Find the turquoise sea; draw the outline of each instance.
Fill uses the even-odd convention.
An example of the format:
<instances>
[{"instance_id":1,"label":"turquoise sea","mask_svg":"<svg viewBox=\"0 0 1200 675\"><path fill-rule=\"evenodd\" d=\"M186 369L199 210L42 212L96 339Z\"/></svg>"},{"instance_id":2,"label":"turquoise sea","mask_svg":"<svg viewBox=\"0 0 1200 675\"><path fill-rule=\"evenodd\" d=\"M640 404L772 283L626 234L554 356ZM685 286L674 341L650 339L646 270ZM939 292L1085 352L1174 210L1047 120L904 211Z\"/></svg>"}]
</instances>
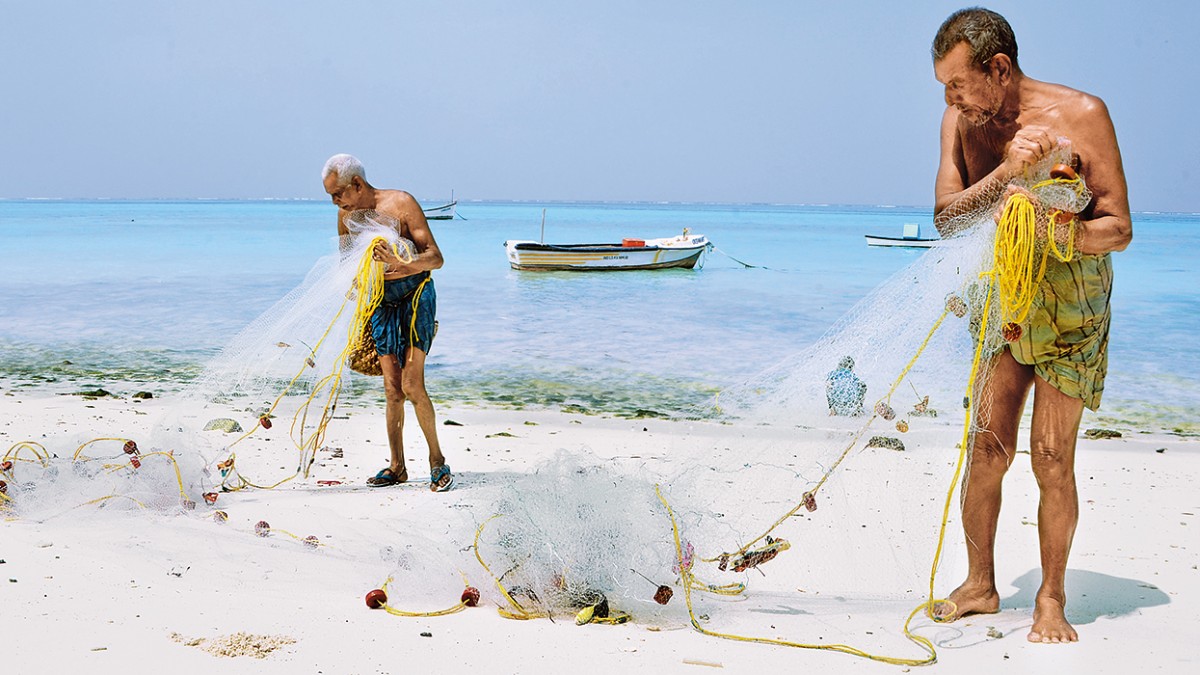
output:
<instances>
[{"instance_id":1,"label":"turquoise sea","mask_svg":"<svg viewBox=\"0 0 1200 675\"><path fill-rule=\"evenodd\" d=\"M930 223L928 208L829 206L459 202L460 219L430 223L447 262L436 274L440 330L429 359L428 383L435 400L460 404L557 407L623 415L666 414L695 405L811 343L871 289L920 255L921 251L867 248L863 234L898 235L906 222ZM301 281L317 259L334 251L335 212L326 201L90 201L12 200L0 202L0 387L68 392L98 387L122 396L140 389L169 390L186 383L233 335ZM1140 430L1199 432L1200 372L1200 268L1195 230L1200 214L1137 213L1133 245L1113 258L1116 271L1109 375L1102 410L1084 422L1119 424ZM507 239L538 239L543 209L547 242L593 242L671 236L686 228L709 237L717 245L700 270L609 273L535 273L509 270L502 244ZM746 269L728 256L759 266Z\"/></svg>"}]
</instances>

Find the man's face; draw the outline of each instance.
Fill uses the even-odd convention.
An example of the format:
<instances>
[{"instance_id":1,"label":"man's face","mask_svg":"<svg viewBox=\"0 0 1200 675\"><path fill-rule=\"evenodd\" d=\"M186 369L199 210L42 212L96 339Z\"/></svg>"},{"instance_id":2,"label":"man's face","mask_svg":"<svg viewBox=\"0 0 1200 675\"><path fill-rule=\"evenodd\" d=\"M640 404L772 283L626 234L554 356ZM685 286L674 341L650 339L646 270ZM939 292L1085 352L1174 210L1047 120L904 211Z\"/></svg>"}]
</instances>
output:
<instances>
[{"instance_id":1,"label":"man's face","mask_svg":"<svg viewBox=\"0 0 1200 675\"><path fill-rule=\"evenodd\" d=\"M1000 109L1004 100L1005 89L999 82L993 70L982 70L971 63L968 43L962 42L949 51L943 58L934 64L936 79L944 85L946 104L957 108L962 116L972 125L979 126L990 120Z\"/></svg>"},{"instance_id":2,"label":"man's face","mask_svg":"<svg viewBox=\"0 0 1200 675\"><path fill-rule=\"evenodd\" d=\"M350 211L360 208L359 202L362 197L362 180L356 176L352 177L351 181L343 185L338 185L336 174L331 174L324 179L324 188L334 204L343 210Z\"/></svg>"}]
</instances>

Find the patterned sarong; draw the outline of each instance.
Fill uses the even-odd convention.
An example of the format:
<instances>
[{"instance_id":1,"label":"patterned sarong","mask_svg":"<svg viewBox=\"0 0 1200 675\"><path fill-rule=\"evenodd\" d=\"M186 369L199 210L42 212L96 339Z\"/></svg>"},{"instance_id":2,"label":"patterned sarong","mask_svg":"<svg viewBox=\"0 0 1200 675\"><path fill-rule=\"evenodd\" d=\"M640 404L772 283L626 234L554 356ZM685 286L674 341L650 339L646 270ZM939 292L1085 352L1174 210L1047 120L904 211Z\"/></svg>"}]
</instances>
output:
<instances>
[{"instance_id":1,"label":"patterned sarong","mask_svg":"<svg viewBox=\"0 0 1200 675\"><path fill-rule=\"evenodd\" d=\"M1110 319L1110 299L1113 272L1110 255L1083 255L1079 260L1063 263L1051 257L1037 296L1034 300L1021 338L1009 345L1013 357L1020 363L1034 366L1036 374L1067 395L1081 399L1089 409L1095 410L1099 408L1107 367L1107 349Z\"/></svg>"},{"instance_id":2,"label":"patterned sarong","mask_svg":"<svg viewBox=\"0 0 1200 675\"><path fill-rule=\"evenodd\" d=\"M436 294L431 274L427 271L415 275L385 282L382 304L371 317L372 334L379 354L395 354L403 364L408 346L417 347L428 355L435 334Z\"/></svg>"}]
</instances>

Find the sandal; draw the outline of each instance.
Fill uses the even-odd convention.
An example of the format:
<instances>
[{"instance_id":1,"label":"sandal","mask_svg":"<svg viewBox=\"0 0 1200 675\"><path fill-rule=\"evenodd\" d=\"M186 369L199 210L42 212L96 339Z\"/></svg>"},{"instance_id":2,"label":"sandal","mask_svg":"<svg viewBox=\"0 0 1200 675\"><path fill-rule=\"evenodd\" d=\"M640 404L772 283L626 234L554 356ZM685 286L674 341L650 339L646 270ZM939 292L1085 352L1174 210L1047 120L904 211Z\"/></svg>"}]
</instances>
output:
<instances>
[{"instance_id":1,"label":"sandal","mask_svg":"<svg viewBox=\"0 0 1200 675\"><path fill-rule=\"evenodd\" d=\"M432 470L430 478L430 490L436 492L443 492L449 490L453 483L454 478L448 465L445 464Z\"/></svg>"},{"instance_id":2,"label":"sandal","mask_svg":"<svg viewBox=\"0 0 1200 675\"><path fill-rule=\"evenodd\" d=\"M386 467L377 473L374 477L368 478L366 482L369 486L376 487L390 486L405 482L407 479L407 473L406 469L402 470L399 475L393 472L390 467Z\"/></svg>"}]
</instances>

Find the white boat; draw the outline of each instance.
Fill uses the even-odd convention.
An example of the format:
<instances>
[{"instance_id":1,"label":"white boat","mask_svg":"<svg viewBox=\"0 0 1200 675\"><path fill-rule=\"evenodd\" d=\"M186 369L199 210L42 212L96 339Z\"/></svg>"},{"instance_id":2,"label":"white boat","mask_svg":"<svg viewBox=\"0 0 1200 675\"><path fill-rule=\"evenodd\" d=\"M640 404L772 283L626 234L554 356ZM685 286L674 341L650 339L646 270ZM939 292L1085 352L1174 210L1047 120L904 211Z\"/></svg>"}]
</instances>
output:
<instances>
[{"instance_id":1,"label":"white boat","mask_svg":"<svg viewBox=\"0 0 1200 675\"><path fill-rule=\"evenodd\" d=\"M614 271L621 270L647 270L671 268L694 268L712 245L704 235L691 234L685 229L683 234L675 237L654 239L624 239L619 243L585 244L547 244L529 240L509 240L504 243L511 269L526 270Z\"/></svg>"},{"instance_id":2,"label":"white boat","mask_svg":"<svg viewBox=\"0 0 1200 675\"><path fill-rule=\"evenodd\" d=\"M454 218L457 201L453 200L443 205L422 209L427 220L445 220Z\"/></svg>"},{"instance_id":3,"label":"white boat","mask_svg":"<svg viewBox=\"0 0 1200 675\"><path fill-rule=\"evenodd\" d=\"M920 236L920 225L916 223L905 223L902 237L891 237L879 235L865 235L868 246L921 248L928 248L936 245L943 240L937 237L931 238L924 238Z\"/></svg>"}]
</instances>

